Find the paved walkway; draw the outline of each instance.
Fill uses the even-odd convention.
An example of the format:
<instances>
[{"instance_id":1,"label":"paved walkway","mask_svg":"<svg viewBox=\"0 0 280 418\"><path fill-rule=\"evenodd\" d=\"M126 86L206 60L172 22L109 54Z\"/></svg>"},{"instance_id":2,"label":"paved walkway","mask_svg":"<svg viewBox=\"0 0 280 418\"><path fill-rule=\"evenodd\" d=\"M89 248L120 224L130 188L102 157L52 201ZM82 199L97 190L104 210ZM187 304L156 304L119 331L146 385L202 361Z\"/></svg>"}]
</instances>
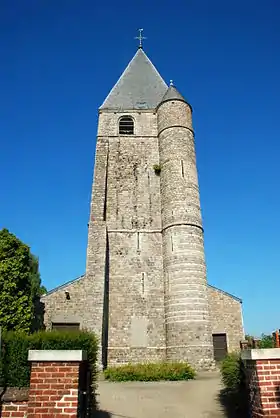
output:
<instances>
[{"instance_id":1,"label":"paved walkway","mask_svg":"<svg viewBox=\"0 0 280 418\"><path fill-rule=\"evenodd\" d=\"M226 417L222 407L219 401L219 394L222 388L218 372L212 373L200 374L195 381L171 382L136 382L114 383L103 381L99 382L97 393L97 400L100 410L95 417L102 418L222 418Z\"/></svg>"}]
</instances>

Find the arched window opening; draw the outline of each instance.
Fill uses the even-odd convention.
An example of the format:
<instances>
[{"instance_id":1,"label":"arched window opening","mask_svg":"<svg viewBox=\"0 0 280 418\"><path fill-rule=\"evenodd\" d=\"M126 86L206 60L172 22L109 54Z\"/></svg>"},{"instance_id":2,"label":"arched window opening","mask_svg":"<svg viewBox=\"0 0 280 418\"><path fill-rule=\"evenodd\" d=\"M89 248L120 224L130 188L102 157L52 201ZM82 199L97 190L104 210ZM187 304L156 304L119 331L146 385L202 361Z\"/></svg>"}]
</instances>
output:
<instances>
[{"instance_id":1,"label":"arched window opening","mask_svg":"<svg viewBox=\"0 0 280 418\"><path fill-rule=\"evenodd\" d=\"M119 123L119 134L122 135L134 135L134 122L132 117L128 116L124 116L120 118Z\"/></svg>"}]
</instances>

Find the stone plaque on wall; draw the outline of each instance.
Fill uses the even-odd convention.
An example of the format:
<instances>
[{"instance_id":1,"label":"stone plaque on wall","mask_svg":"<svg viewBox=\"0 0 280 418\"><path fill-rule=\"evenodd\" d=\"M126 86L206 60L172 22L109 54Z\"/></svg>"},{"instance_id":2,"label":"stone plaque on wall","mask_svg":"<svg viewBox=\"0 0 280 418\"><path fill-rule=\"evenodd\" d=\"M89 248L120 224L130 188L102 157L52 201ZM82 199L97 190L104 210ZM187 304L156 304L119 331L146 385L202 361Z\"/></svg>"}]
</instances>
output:
<instances>
[{"instance_id":1,"label":"stone plaque on wall","mask_svg":"<svg viewBox=\"0 0 280 418\"><path fill-rule=\"evenodd\" d=\"M131 320L131 347L135 347L133 348L140 347L147 347L147 331L148 321L147 317L143 316L141 317L132 317Z\"/></svg>"}]
</instances>

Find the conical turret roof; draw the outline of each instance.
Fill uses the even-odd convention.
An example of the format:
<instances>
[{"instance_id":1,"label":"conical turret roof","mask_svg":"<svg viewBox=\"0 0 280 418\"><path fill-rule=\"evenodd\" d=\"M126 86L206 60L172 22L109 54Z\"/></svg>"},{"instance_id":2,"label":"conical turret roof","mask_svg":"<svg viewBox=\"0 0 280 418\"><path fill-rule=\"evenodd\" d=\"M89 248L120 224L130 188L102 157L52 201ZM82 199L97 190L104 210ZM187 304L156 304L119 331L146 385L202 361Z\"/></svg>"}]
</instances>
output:
<instances>
[{"instance_id":1,"label":"conical turret roof","mask_svg":"<svg viewBox=\"0 0 280 418\"><path fill-rule=\"evenodd\" d=\"M170 85L168 88L168 89L164 95L161 101L161 103L165 101L172 100L176 100L174 99L180 100L186 102L186 101L182 95L179 92L174 85Z\"/></svg>"},{"instance_id":2,"label":"conical turret roof","mask_svg":"<svg viewBox=\"0 0 280 418\"><path fill-rule=\"evenodd\" d=\"M139 48L134 56L117 82L105 100L100 109L130 110L131 109L153 109L157 107L168 88L166 84L142 48Z\"/></svg>"}]
</instances>

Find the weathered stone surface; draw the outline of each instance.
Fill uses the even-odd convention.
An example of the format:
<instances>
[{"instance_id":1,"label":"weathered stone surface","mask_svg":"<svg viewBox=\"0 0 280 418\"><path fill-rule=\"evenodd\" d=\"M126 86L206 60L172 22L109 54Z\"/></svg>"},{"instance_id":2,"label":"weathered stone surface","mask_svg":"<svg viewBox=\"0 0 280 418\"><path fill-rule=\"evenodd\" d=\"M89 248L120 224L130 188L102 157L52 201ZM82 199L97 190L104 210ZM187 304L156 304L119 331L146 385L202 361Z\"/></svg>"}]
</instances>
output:
<instances>
[{"instance_id":1,"label":"weathered stone surface","mask_svg":"<svg viewBox=\"0 0 280 418\"><path fill-rule=\"evenodd\" d=\"M48 329L50 329L52 322L57 323L80 323L81 328L94 330L93 319L94 311L92 308L95 303L95 295L91 292L93 278L89 279L84 276L52 292L41 298L45 305L45 322ZM207 285L207 290L209 302L210 314L212 333L227 333L228 351L234 351L239 349L239 343L244 337L244 333L242 319L242 306L240 300L228 294L221 290ZM135 357L139 358L143 357L143 348L118 348L115 354L120 359L126 357L132 361ZM158 349L148 349L150 359L165 358L165 345ZM70 300L66 300L65 291L69 291ZM194 286L189 286L188 292L192 292ZM118 317L116 314L115 318L116 322ZM157 333L157 330L152 331Z\"/></svg>"},{"instance_id":2,"label":"weathered stone surface","mask_svg":"<svg viewBox=\"0 0 280 418\"><path fill-rule=\"evenodd\" d=\"M213 366L213 345L206 284L206 272L204 252L203 235L195 154L190 107L185 103L179 100L173 100L162 103L158 109L159 148L160 162L162 168L161 173L162 234L163 240L163 271L165 282L165 307L167 359L175 361L181 360L189 361L198 368L207 368Z\"/></svg>"},{"instance_id":3,"label":"weathered stone surface","mask_svg":"<svg viewBox=\"0 0 280 418\"><path fill-rule=\"evenodd\" d=\"M118 112L107 109L100 109L88 236L86 276L43 297L46 309L45 322L48 328L54 322L79 322L81 327L96 331L100 341L100 364L118 364L130 362L169 360L187 360L200 369L213 367L213 332L227 332L229 349L236 349L243 334L242 315L240 302L213 288L207 288L203 235L191 107L181 99L164 101L155 109L137 109ZM129 114L134 120L134 135L118 135L119 118ZM160 165L160 175L155 174L154 165ZM65 298L65 290L69 291L70 299Z\"/></svg>"},{"instance_id":4,"label":"weathered stone surface","mask_svg":"<svg viewBox=\"0 0 280 418\"><path fill-rule=\"evenodd\" d=\"M29 392L29 388L20 388L10 387L4 388L0 387L0 401L3 402L14 402L18 401L19 402L28 401Z\"/></svg>"},{"instance_id":5,"label":"weathered stone surface","mask_svg":"<svg viewBox=\"0 0 280 418\"><path fill-rule=\"evenodd\" d=\"M208 294L212 332L213 334L226 333L227 337L228 351L235 351L240 349L240 341L244 339L244 333L242 313L242 304L240 300L225 292L211 286L208 286Z\"/></svg>"},{"instance_id":6,"label":"weathered stone surface","mask_svg":"<svg viewBox=\"0 0 280 418\"><path fill-rule=\"evenodd\" d=\"M50 292L42 297L41 300L45 306L45 313L44 318L46 329L50 329L53 323L79 323L81 328L93 329L93 312L91 308L94 304L97 296L92 294L92 283L90 277L82 276L74 281L64 285ZM65 292L69 292L70 300L67 299Z\"/></svg>"}]
</instances>

